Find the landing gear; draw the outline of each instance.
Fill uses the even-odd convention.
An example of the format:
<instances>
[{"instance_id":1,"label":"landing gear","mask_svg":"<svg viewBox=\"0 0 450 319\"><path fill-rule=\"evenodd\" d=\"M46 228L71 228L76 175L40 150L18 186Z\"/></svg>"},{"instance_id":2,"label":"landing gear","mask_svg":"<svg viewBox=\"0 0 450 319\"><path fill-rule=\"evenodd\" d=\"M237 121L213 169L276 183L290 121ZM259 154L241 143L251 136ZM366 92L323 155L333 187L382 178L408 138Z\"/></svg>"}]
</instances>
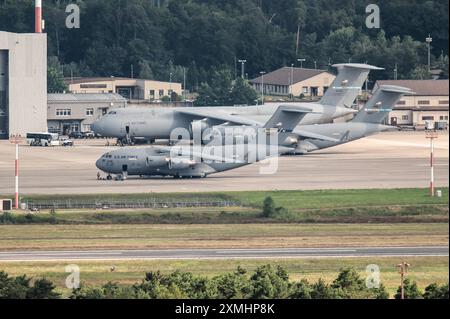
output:
<instances>
[{"instance_id":1,"label":"landing gear","mask_svg":"<svg viewBox=\"0 0 450 319\"><path fill-rule=\"evenodd\" d=\"M113 179L111 175L109 174L108 173L107 180L110 181Z\"/></svg>"}]
</instances>

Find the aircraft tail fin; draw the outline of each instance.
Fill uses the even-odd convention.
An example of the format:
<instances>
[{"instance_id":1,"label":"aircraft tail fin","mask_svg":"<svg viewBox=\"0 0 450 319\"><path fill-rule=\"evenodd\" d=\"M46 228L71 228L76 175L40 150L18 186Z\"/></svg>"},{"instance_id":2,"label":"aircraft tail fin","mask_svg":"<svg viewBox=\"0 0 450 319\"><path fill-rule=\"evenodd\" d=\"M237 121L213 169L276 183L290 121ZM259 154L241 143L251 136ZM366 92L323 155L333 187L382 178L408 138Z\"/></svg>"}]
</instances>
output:
<instances>
[{"instance_id":1,"label":"aircraft tail fin","mask_svg":"<svg viewBox=\"0 0 450 319\"><path fill-rule=\"evenodd\" d=\"M374 94L369 100L363 107L352 121L353 122L371 123L376 124L381 124L392 110L403 95L408 94L414 93L408 88L398 86L386 85L381 85Z\"/></svg>"},{"instance_id":2,"label":"aircraft tail fin","mask_svg":"<svg viewBox=\"0 0 450 319\"><path fill-rule=\"evenodd\" d=\"M342 107L351 107L358 95L371 70L384 70L380 68L366 64L346 63L348 64L336 64L332 66L338 69L337 77L319 102L319 104Z\"/></svg>"},{"instance_id":3,"label":"aircraft tail fin","mask_svg":"<svg viewBox=\"0 0 450 319\"><path fill-rule=\"evenodd\" d=\"M269 129L277 129L289 132L292 132L298 124L303 118L306 114L313 113L313 110L308 108L296 106L284 105L280 105L272 116L264 126L264 128Z\"/></svg>"}]
</instances>

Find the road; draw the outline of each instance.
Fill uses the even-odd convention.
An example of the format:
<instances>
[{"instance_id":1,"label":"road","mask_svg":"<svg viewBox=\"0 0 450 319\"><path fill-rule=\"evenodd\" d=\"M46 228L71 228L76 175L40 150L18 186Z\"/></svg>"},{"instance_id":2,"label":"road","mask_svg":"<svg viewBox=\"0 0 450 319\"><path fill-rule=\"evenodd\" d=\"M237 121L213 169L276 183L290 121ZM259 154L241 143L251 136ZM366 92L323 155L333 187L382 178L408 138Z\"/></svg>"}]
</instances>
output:
<instances>
[{"instance_id":1,"label":"road","mask_svg":"<svg viewBox=\"0 0 450 319\"><path fill-rule=\"evenodd\" d=\"M83 251L22 251L0 252L0 261L55 261L78 260L132 260L155 259L239 259L262 258L315 258L334 257L338 258L351 257L395 257L430 256L449 256L449 246L445 247L384 247L314 248L250 249L189 249L167 250L99 250L91 251L87 250Z\"/></svg>"},{"instance_id":2,"label":"road","mask_svg":"<svg viewBox=\"0 0 450 319\"><path fill-rule=\"evenodd\" d=\"M98 171L95 167L95 162L102 154L116 148L104 146L105 140L89 141L77 141L75 148L32 148L28 146L21 146L20 179L20 194L87 194L171 192L240 191L299 190L333 189L418 188L428 188L430 175L429 160L429 147L424 132L388 132L332 148L297 157L289 156L279 158L276 170L271 174L262 174L261 169L268 163L259 163L200 179L175 180L170 178L160 178L144 179L134 178L122 182L108 181L98 181L96 177ZM3 140L0 144L0 194L6 195L14 193L14 146ZM437 187L449 186L449 136L446 132L440 134L435 147L436 167L435 174Z\"/></svg>"}]
</instances>

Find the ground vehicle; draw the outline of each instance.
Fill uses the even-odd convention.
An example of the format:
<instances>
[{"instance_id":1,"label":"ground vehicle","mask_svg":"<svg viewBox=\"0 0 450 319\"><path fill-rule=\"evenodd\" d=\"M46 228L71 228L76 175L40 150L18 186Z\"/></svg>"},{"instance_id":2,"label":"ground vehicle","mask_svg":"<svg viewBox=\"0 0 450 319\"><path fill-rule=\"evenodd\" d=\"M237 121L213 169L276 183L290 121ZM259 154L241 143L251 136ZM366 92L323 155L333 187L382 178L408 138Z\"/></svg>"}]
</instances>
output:
<instances>
[{"instance_id":1,"label":"ground vehicle","mask_svg":"<svg viewBox=\"0 0 450 319\"><path fill-rule=\"evenodd\" d=\"M27 133L27 143L31 146L41 146L45 147L52 146L59 146L60 144L59 138L59 134L55 133L51 133L45 132L47 133Z\"/></svg>"},{"instance_id":2,"label":"ground vehicle","mask_svg":"<svg viewBox=\"0 0 450 319\"><path fill-rule=\"evenodd\" d=\"M73 131L75 132L71 132L69 135L69 138L79 139L84 138L84 136L81 132L77 131Z\"/></svg>"},{"instance_id":3,"label":"ground vehicle","mask_svg":"<svg viewBox=\"0 0 450 319\"><path fill-rule=\"evenodd\" d=\"M80 133L82 134L84 138L95 138L96 136L96 134L95 133L91 131L86 131L88 132L84 132Z\"/></svg>"},{"instance_id":4,"label":"ground vehicle","mask_svg":"<svg viewBox=\"0 0 450 319\"><path fill-rule=\"evenodd\" d=\"M74 142L72 140L65 138L66 139L61 139L60 142L61 146L74 146Z\"/></svg>"}]
</instances>

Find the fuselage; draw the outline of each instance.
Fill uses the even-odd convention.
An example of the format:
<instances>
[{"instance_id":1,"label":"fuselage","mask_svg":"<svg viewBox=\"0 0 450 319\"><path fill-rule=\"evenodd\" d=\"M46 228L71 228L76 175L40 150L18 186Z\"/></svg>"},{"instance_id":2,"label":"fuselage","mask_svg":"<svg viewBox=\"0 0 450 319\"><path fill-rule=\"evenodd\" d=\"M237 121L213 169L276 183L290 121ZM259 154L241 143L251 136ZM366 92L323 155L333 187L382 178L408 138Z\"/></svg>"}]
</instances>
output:
<instances>
[{"instance_id":1,"label":"fuselage","mask_svg":"<svg viewBox=\"0 0 450 319\"><path fill-rule=\"evenodd\" d=\"M185 135L187 131L192 135L192 123L200 119L178 112L186 109L184 108L124 108L113 110L92 125L92 129L97 133L105 137L123 138L127 136L131 138L166 139L180 139L180 135ZM229 107L199 107L189 108L189 111L209 112L236 116L241 117L264 124L273 114L281 103L276 104L267 104L263 106ZM301 120L300 125L328 123L334 119L340 117L353 113L353 110L343 107L324 106L316 103L297 103L298 107L306 107L313 110L314 113L308 114ZM205 119L204 124L208 126L221 125L221 121Z\"/></svg>"},{"instance_id":2,"label":"fuselage","mask_svg":"<svg viewBox=\"0 0 450 319\"><path fill-rule=\"evenodd\" d=\"M367 137L384 131L391 130L393 127L380 124L357 122L350 122L346 123L339 123L303 126L302 130L312 133L319 133L325 136L340 140L336 142L313 139L305 139L300 141L295 149L295 153L299 154L303 154L322 149L333 147Z\"/></svg>"},{"instance_id":3,"label":"fuselage","mask_svg":"<svg viewBox=\"0 0 450 319\"><path fill-rule=\"evenodd\" d=\"M132 176L162 176L185 177L205 177L211 174L234 169L277 156L288 151L288 148L268 145L263 146L265 150L250 148L246 145L202 146L193 147L189 145L171 147L169 152L166 148L162 149L158 146L142 147L128 147L115 150L107 153L97 160L96 164L97 168L108 174L112 174Z\"/></svg>"}]
</instances>

